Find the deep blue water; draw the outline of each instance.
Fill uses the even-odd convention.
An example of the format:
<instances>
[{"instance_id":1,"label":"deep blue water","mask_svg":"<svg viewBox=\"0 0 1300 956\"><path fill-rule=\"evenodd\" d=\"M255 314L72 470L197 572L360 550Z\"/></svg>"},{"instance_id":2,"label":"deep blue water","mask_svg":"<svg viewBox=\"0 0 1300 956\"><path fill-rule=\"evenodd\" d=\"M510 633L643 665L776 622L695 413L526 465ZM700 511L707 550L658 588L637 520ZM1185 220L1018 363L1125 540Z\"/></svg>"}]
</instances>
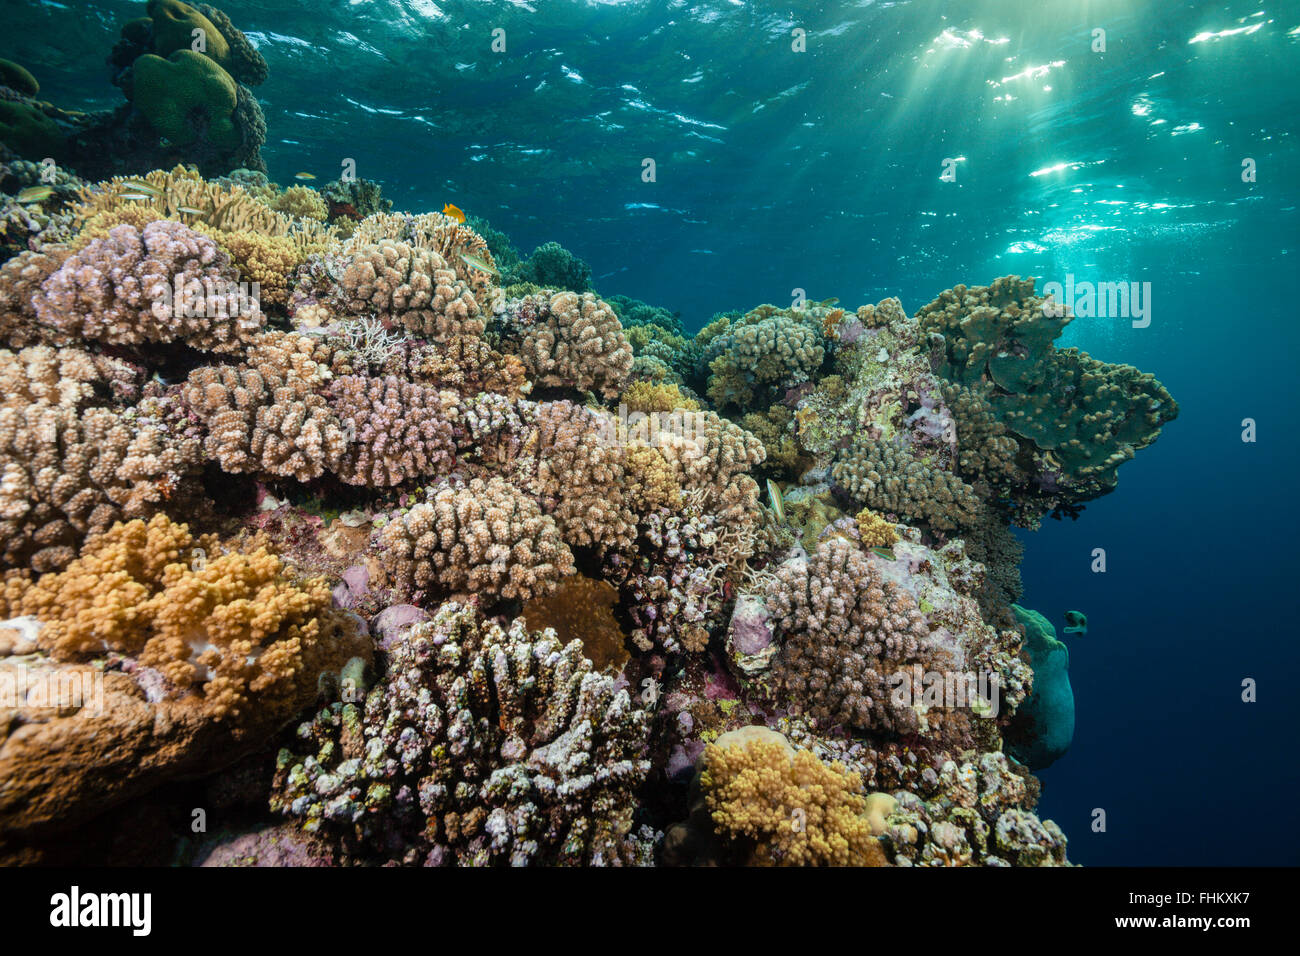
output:
<instances>
[{"instance_id":1,"label":"deep blue water","mask_svg":"<svg viewBox=\"0 0 1300 956\"><path fill-rule=\"evenodd\" d=\"M455 204L505 230L524 252L553 238L591 263L598 288L678 310L697 329L716 311L789 300L794 287L853 306L898 294L910 312L956 282L982 284L1001 274L1152 283L1152 325L1136 330L1127 320L1076 319L1063 341L1157 374L1183 408L1156 445L1122 468L1118 492L1089 506L1078 522L1051 523L1026 538L1024 602L1061 625L1065 609L1086 610L1091 631L1070 646L1078 720L1073 751L1046 772L1043 808L1071 837L1071 858L1084 864L1300 863L1296 730L1300 655L1294 630L1298 527L1295 505L1297 308L1300 4L1264 1L1200 3L1113 0L825 3L804 14L791 5L731 2L497 2L234 0L220 4L269 60L270 80L258 89L271 133L265 152L272 178L287 183L298 170L333 179L347 156L403 210ZM120 102L103 62L120 26L142 3L6 3L0 54L32 66L48 98L66 107L109 108ZM1240 702L1244 677L1259 680L1259 702ZM1094 547L1107 549L1108 573L1089 571ZM1240 441L1244 417L1258 421L1258 442ZM506 30L507 52L490 52L491 30ZM807 53L792 52L792 29L807 30ZM1091 812L1106 809L1107 832L1090 832ZM943 159L957 159L955 183L940 180ZM642 182L642 159L655 159L657 182ZM1254 159L1259 180L1242 182L1242 160ZM1096 28L1106 30L1106 52L1092 52Z\"/></svg>"}]
</instances>

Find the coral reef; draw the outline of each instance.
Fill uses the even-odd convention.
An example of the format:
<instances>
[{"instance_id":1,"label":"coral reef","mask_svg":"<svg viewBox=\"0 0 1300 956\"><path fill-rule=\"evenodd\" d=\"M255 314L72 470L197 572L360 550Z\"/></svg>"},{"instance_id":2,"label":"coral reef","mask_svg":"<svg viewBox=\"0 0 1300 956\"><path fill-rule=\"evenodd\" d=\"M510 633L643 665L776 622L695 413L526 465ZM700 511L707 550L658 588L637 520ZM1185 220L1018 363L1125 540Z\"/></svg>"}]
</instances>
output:
<instances>
[{"instance_id":1,"label":"coral reef","mask_svg":"<svg viewBox=\"0 0 1300 956\"><path fill-rule=\"evenodd\" d=\"M1068 747L1063 650L1044 621L1019 608L1021 547L1013 532L1114 490L1118 466L1153 441L1178 408L1154 377L1054 345L1066 322L1016 276L946 291L911 318L896 298L850 310L833 300L720 314L692 336L676 313L624 296L597 297L587 266L553 243L523 260L503 232L436 212L395 214L376 183L347 177L318 189L273 184L248 153L258 122L242 105L267 68L251 42L216 8L155 0L113 51L115 82L132 100L113 117L74 118L35 106L36 80L3 63L0 121L80 150L112 152L92 181L0 156L0 612L0 677L21 671L54 681L102 681L102 700L0 710L0 809L0 860L53 861L42 841L170 780L214 775L247 756L264 770L248 819L189 851L215 864L528 864L1065 865L1065 836L1033 813L1040 785L1032 774ZM143 136L154 141L131 163L111 144ZM96 734L77 716L92 705L106 709Z\"/></svg>"}]
</instances>

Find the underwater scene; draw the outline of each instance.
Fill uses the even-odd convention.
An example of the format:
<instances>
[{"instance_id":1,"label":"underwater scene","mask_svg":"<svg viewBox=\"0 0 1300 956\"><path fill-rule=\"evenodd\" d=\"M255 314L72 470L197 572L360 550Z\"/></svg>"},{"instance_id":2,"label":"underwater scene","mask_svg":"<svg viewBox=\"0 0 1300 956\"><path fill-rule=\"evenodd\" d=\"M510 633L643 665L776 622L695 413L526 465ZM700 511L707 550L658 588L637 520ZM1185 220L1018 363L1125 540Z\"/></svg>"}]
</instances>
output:
<instances>
[{"instance_id":1,"label":"underwater scene","mask_svg":"<svg viewBox=\"0 0 1300 956\"><path fill-rule=\"evenodd\" d=\"M0 47L0 863L15 867L700 866L997 867L1289 866L1300 863L1296 610L1296 409L1300 4L1265 0L857 0L779 4L760 0L5 0Z\"/></svg>"}]
</instances>

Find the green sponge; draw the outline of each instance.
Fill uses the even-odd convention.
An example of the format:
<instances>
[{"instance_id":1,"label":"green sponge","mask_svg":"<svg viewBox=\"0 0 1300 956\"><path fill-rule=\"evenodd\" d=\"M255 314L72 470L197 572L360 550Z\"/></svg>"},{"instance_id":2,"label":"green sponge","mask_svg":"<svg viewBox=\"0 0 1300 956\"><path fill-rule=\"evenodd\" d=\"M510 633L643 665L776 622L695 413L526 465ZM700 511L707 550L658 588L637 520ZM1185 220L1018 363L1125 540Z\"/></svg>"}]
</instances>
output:
<instances>
[{"instance_id":1,"label":"green sponge","mask_svg":"<svg viewBox=\"0 0 1300 956\"><path fill-rule=\"evenodd\" d=\"M136 59L133 68L133 103L159 133L178 146L188 145L198 138L200 127L195 124L195 118L207 119L207 142L221 149L235 149L241 144L242 136L234 118L237 101L236 83L214 60L189 50L173 52L167 59L148 53Z\"/></svg>"}]
</instances>

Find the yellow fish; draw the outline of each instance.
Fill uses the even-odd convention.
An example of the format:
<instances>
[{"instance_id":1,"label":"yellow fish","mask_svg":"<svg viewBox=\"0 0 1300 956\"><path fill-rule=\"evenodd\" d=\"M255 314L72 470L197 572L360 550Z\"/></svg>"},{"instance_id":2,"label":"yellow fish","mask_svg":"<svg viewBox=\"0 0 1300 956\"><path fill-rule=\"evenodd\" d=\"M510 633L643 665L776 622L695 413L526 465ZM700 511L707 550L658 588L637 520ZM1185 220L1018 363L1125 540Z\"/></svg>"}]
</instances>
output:
<instances>
[{"instance_id":1,"label":"yellow fish","mask_svg":"<svg viewBox=\"0 0 1300 956\"><path fill-rule=\"evenodd\" d=\"M456 220L459 224L464 224L466 220L464 212L453 204L447 203L444 207L442 214Z\"/></svg>"},{"instance_id":2,"label":"yellow fish","mask_svg":"<svg viewBox=\"0 0 1300 956\"><path fill-rule=\"evenodd\" d=\"M294 178L298 180L305 181L315 180L317 178L315 175L308 172L299 172L294 174Z\"/></svg>"}]
</instances>

